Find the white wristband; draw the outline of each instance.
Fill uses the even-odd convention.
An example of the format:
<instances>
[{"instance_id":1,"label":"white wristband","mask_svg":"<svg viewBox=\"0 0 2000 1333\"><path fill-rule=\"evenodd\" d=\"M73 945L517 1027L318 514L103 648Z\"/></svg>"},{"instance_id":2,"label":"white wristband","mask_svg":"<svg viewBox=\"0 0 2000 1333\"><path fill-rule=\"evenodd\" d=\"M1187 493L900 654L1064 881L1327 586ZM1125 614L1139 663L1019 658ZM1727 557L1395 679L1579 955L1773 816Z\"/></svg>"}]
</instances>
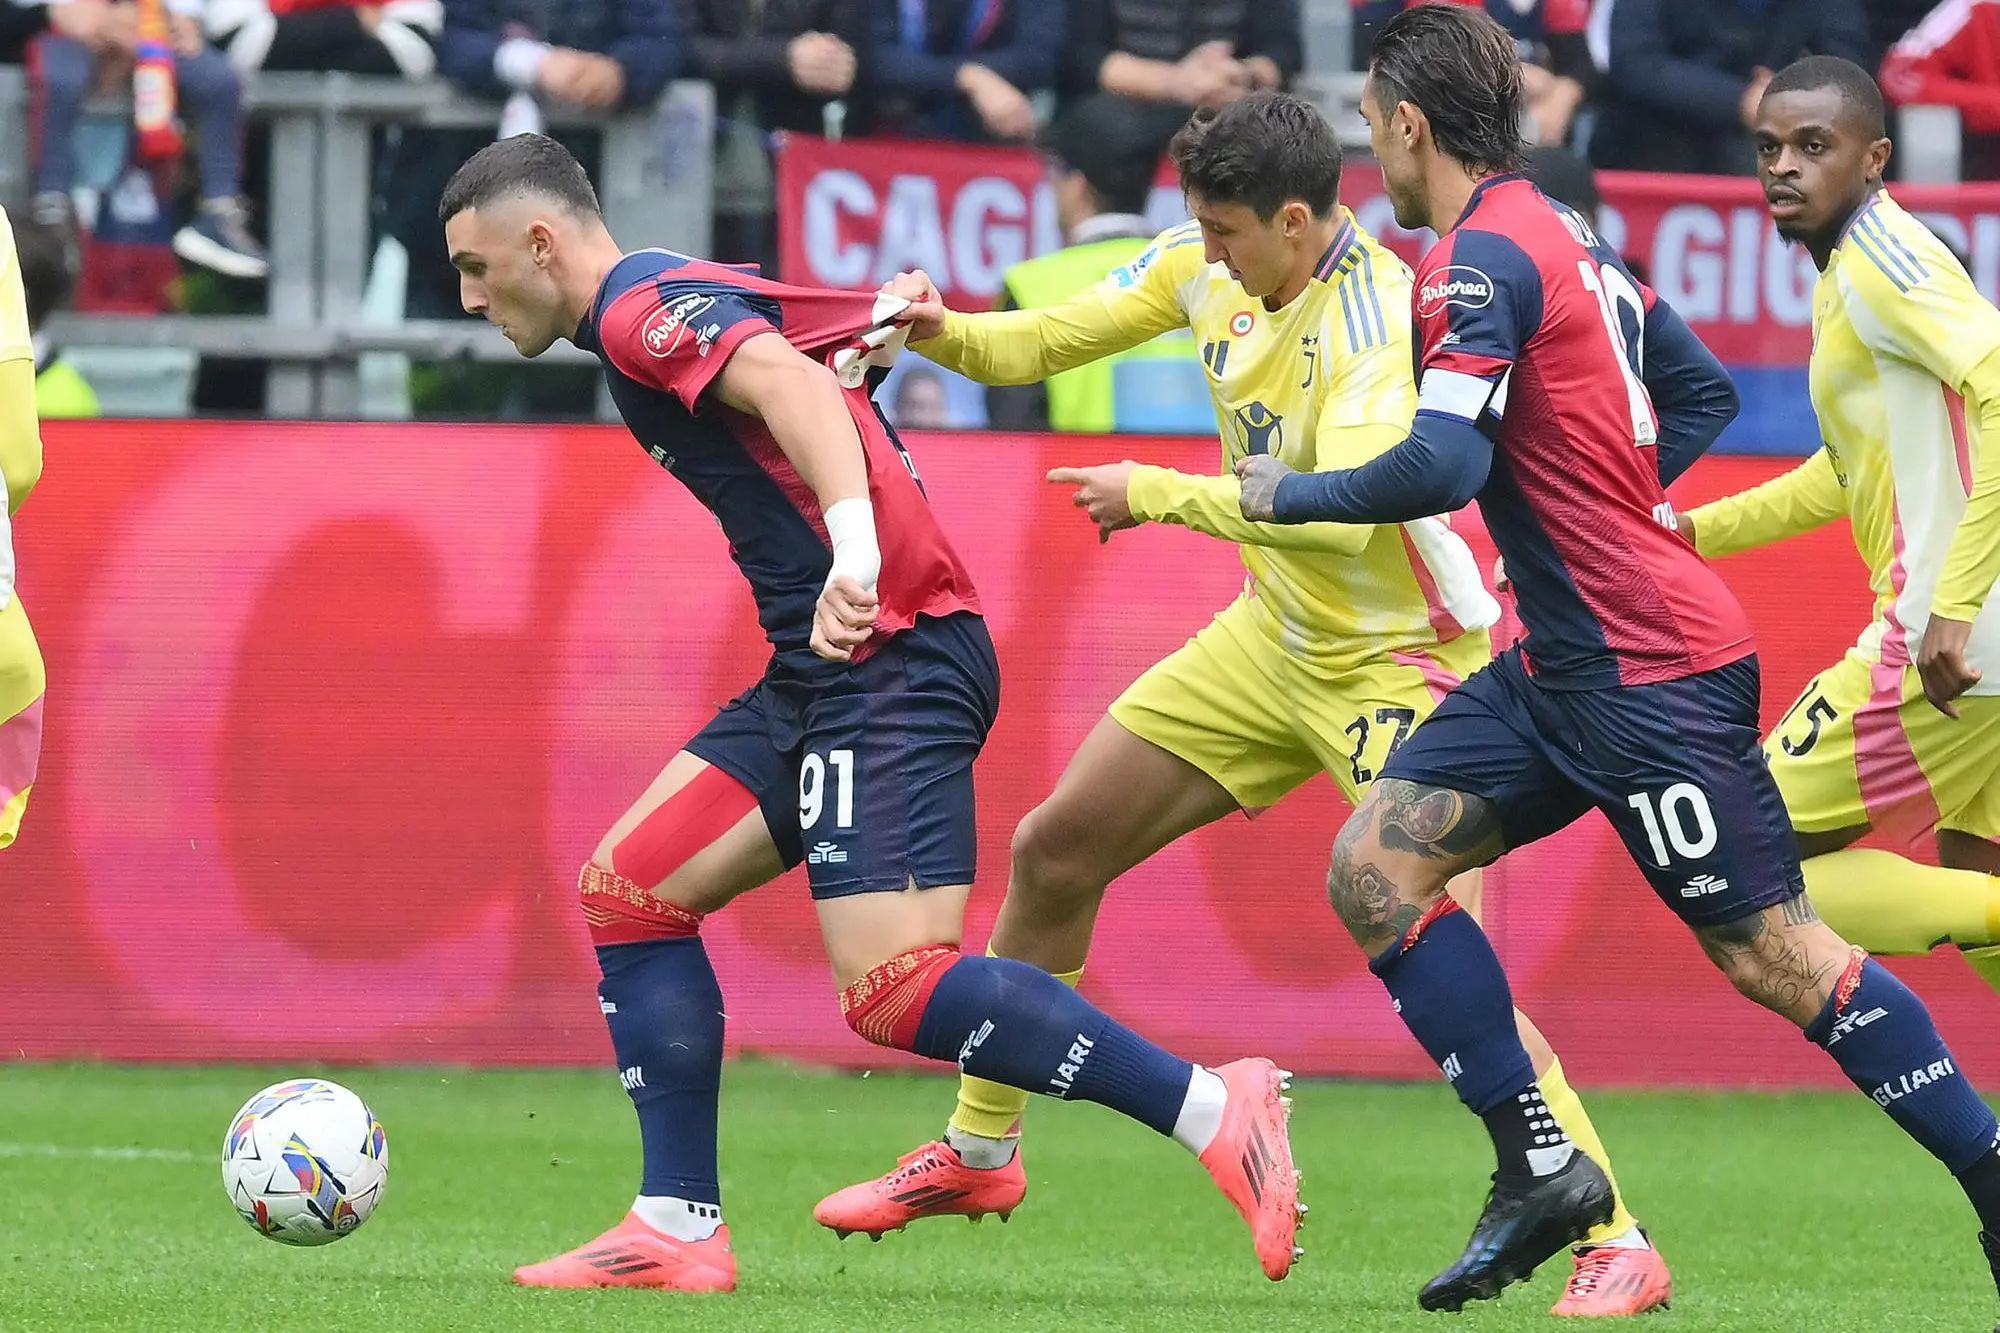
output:
<instances>
[{"instance_id":1,"label":"white wristband","mask_svg":"<svg viewBox=\"0 0 2000 1333\"><path fill-rule=\"evenodd\" d=\"M852 579L868 591L874 591L880 570L881 559L871 501L864 496L838 501L824 511L823 516L832 548L832 562L827 581L829 587L836 576Z\"/></svg>"}]
</instances>

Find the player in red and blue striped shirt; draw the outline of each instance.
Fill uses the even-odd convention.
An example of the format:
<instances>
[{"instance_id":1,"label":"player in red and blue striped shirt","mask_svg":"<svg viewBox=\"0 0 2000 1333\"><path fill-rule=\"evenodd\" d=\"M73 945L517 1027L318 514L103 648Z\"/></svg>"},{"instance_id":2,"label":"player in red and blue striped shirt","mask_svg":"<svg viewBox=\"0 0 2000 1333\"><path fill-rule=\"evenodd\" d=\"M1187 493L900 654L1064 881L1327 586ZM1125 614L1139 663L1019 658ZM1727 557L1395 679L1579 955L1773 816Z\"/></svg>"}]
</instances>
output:
<instances>
[{"instance_id":1,"label":"player in red and blue striped shirt","mask_svg":"<svg viewBox=\"0 0 2000 1333\"><path fill-rule=\"evenodd\" d=\"M719 988L699 933L703 917L803 861L847 1022L863 1037L1017 1087L1111 1106L1190 1148L1250 1224L1266 1275L1282 1278L1293 1260L1298 1207L1280 1072L1267 1060L1241 1060L1213 1071L1186 1063L1114 1021L1050 974L1015 960L961 955L958 947L976 851L972 769L998 709L998 667L969 576L928 505L912 464L869 396L880 362L895 350L901 299L798 289L663 250L623 253L605 227L590 180L554 139L520 134L483 148L449 182L439 209L465 308L497 325L524 355L536 356L563 337L599 355L612 396L635 439L715 515L753 592L773 657L764 675L695 735L602 841L579 875L582 908L602 973L598 996L644 1145L642 1187L627 1218L594 1241L514 1274L526 1286L733 1290L737 1268L720 1207L715 1130L725 1021Z\"/></svg>"},{"instance_id":2,"label":"player in red and blue striped shirt","mask_svg":"<svg viewBox=\"0 0 2000 1333\"><path fill-rule=\"evenodd\" d=\"M1548 1114L1510 1017L1508 985L1485 935L1444 891L1450 878L1601 809L1658 892L1743 994L1792 1021L1961 1182L1987 1233L2000 1232L2000 1123L1962 1075L1918 997L1820 921L1805 895L1790 822L1760 750L1755 648L1740 606L1679 535L1663 487L1707 447L1735 408L1725 375L1672 311L1638 286L1585 220L1518 177L1521 80L1512 40L1484 12L1455 5L1418 5L1388 23L1376 45L1362 104L1399 222L1443 237L1418 270L1419 408L1410 438L1356 470L1289 476L1274 457L1246 460L1243 512L1280 521L1394 522L1478 502L1519 597L1528 638L1456 689L1393 757L1334 845L1329 892L1408 1025L1492 1135L1500 1165L1487 1206L1462 1257L1422 1291L1424 1307L1450 1309L1497 1294L1609 1214L1609 1185Z\"/></svg>"}]
</instances>

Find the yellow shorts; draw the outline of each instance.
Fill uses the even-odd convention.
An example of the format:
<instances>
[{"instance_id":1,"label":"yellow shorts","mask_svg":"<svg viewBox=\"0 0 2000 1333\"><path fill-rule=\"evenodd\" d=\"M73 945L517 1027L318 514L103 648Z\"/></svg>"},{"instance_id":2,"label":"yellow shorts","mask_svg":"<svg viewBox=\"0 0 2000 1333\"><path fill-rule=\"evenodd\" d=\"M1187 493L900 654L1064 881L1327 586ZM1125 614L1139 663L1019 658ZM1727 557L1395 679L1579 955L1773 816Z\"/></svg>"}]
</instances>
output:
<instances>
[{"instance_id":1,"label":"yellow shorts","mask_svg":"<svg viewBox=\"0 0 2000 1333\"><path fill-rule=\"evenodd\" d=\"M1249 812L1267 808L1317 773L1328 772L1350 802L1356 802L1410 730L1430 714L1448 690L1490 660L1490 641L1482 630L1427 651L1391 654L1335 675L1289 656L1258 626L1256 608L1240 597L1184 646L1149 669L1110 706L1110 716L1132 733L1179 756L1209 775Z\"/></svg>"},{"instance_id":2,"label":"yellow shorts","mask_svg":"<svg viewBox=\"0 0 2000 1333\"><path fill-rule=\"evenodd\" d=\"M1765 742L1766 754L1795 829L1813 834L1867 825L1894 838L1913 843L1940 827L2000 840L2000 695L1968 695L1956 700L1960 720L1949 719L1928 703L1914 667L1884 667L1851 653L1811 682Z\"/></svg>"},{"instance_id":3,"label":"yellow shorts","mask_svg":"<svg viewBox=\"0 0 2000 1333\"><path fill-rule=\"evenodd\" d=\"M32 786L40 751L43 691L45 687L44 665L24 608L17 593L0 610L0 849L13 843Z\"/></svg>"}]
</instances>

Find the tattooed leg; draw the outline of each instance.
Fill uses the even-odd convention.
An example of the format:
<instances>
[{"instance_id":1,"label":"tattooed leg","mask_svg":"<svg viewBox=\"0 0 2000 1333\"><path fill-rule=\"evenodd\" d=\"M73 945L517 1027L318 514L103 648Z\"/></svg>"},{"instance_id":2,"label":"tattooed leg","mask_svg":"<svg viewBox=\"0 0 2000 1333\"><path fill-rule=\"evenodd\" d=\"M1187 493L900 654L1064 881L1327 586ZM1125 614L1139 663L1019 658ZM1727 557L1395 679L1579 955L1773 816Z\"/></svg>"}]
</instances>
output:
<instances>
[{"instance_id":1,"label":"tattooed leg","mask_svg":"<svg viewBox=\"0 0 2000 1333\"><path fill-rule=\"evenodd\" d=\"M1371 955L1378 955L1395 943L1434 905L1454 875L1494 860L1504 849L1498 817L1491 804L1476 796L1389 778L1376 782L1359 810L1344 825L1334 844L1328 878L1329 899L1349 934Z\"/></svg>"},{"instance_id":2,"label":"tattooed leg","mask_svg":"<svg viewBox=\"0 0 2000 1333\"><path fill-rule=\"evenodd\" d=\"M1696 933L1706 953L1744 996L1804 1027L1820 1013L1856 951L1821 922L1809 898L1802 893L1792 899L1739 920L1699 928Z\"/></svg>"}]
</instances>

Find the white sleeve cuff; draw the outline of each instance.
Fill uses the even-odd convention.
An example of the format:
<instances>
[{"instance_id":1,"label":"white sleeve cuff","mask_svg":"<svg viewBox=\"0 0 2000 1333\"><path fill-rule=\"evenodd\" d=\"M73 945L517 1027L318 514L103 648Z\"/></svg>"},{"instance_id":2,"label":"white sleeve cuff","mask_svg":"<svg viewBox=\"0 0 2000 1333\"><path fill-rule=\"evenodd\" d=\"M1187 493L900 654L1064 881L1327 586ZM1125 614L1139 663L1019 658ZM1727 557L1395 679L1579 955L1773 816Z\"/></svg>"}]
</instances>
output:
<instances>
[{"instance_id":1,"label":"white sleeve cuff","mask_svg":"<svg viewBox=\"0 0 2000 1333\"><path fill-rule=\"evenodd\" d=\"M551 49L550 44L523 37L514 37L502 42L496 52L494 63L495 74L502 82L519 91L534 89L541 68Z\"/></svg>"}]
</instances>

